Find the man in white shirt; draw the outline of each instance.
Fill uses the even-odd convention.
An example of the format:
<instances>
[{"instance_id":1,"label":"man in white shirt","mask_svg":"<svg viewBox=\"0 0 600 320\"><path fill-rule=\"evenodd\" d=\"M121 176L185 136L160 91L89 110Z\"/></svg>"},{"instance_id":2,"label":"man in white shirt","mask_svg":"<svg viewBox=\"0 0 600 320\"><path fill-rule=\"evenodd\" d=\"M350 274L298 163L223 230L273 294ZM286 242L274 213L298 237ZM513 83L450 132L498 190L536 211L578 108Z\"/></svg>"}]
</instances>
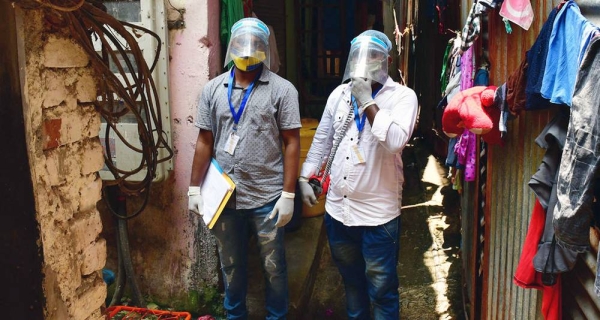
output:
<instances>
[{"instance_id":1,"label":"man in white shirt","mask_svg":"<svg viewBox=\"0 0 600 320\"><path fill-rule=\"evenodd\" d=\"M403 176L401 154L413 131L417 116L418 102L414 91L393 81L388 75L389 54L391 43L385 34L369 29L353 39L342 85L338 86L329 96L324 112L303 166L299 182L304 204L311 206L315 204L317 197L308 179L317 175L323 183L330 178L325 207L325 224L332 255L345 284L348 319L370 319L372 306L374 319L399 319L399 300L397 268L399 243L401 197ZM331 156L324 173L320 170Z\"/></svg>"}]
</instances>

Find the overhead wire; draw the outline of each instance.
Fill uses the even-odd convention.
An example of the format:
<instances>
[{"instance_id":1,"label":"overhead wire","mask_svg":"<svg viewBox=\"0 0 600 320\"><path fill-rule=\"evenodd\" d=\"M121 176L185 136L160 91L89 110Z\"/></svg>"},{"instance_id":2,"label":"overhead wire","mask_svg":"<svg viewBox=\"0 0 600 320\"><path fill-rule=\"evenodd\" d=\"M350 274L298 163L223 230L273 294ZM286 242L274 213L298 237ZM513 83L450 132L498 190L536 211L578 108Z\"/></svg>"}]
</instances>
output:
<instances>
[{"instance_id":1,"label":"overhead wire","mask_svg":"<svg viewBox=\"0 0 600 320\"><path fill-rule=\"evenodd\" d=\"M56 5L51 2L51 1L33 0L36 2L45 7L47 7L58 11L65 12L71 12L77 10L82 7L85 2L85 0L81 0L76 4L75 5L66 7L62 5Z\"/></svg>"}]
</instances>

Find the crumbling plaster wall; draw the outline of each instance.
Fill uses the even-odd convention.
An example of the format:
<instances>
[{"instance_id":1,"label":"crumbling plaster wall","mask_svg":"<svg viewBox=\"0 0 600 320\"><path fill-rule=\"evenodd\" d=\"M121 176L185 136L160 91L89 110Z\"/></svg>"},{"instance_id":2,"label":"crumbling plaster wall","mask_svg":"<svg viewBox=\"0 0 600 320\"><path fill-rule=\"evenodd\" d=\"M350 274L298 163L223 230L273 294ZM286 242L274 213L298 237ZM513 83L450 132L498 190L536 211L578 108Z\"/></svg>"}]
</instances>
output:
<instances>
[{"instance_id":1,"label":"crumbling plaster wall","mask_svg":"<svg viewBox=\"0 0 600 320\"><path fill-rule=\"evenodd\" d=\"M20 10L17 6L17 19L19 34L19 59L23 92L25 124L28 144L27 145L35 196L35 204L41 237L40 242L43 252L44 293L46 297L46 319L102 319L100 308L106 298L106 287L100 271L106 262L106 243L99 235L103 225L95 204L101 197L101 181L96 172L103 167L102 149L98 137L101 118L92 105L97 96L96 83L86 54L69 36L69 32L48 22L42 10Z\"/></svg>"},{"instance_id":2,"label":"crumbling plaster wall","mask_svg":"<svg viewBox=\"0 0 600 320\"><path fill-rule=\"evenodd\" d=\"M205 84L221 71L219 32L219 0L198 1L172 0L166 6L169 20L180 17L173 8L184 9L185 28L170 30L168 36L168 46L163 47L169 57L169 99L174 167L166 179L152 183L149 203L140 215L128 221L128 235L134 272L140 289L148 301L180 308L190 297L190 291L201 291L207 286L217 286L219 279L219 268L216 245L212 236L199 217L189 212L187 206L187 195L194 151L198 130L193 124L196 114L198 98ZM114 221L103 201L98 203L104 224L103 236L107 239L108 247L107 268L117 271L116 229ZM143 202L142 197L129 196L127 200L128 213L135 212Z\"/></svg>"},{"instance_id":3,"label":"crumbling plaster wall","mask_svg":"<svg viewBox=\"0 0 600 320\"><path fill-rule=\"evenodd\" d=\"M175 6L183 7L187 10L185 16L186 29L170 30L170 97L171 103L173 142L175 153L174 168L177 211L182 212L185 224L182 229L185 235L188 258L186 266L187 275L184 280L184 287L192 289L196 289L203 284L216 285L218 280L218 260L215 242L208 230L196 215L189 213L187 209L187 193L191 172L191 167L198 133L198 129L193 124L196 118L197 106L202 89L209 80L220 74L222 67L222 62L220 58L219 24L220 20L219 0L201 1L187 1L179 0L170 2Z\"/></svg>"}]
</instances>

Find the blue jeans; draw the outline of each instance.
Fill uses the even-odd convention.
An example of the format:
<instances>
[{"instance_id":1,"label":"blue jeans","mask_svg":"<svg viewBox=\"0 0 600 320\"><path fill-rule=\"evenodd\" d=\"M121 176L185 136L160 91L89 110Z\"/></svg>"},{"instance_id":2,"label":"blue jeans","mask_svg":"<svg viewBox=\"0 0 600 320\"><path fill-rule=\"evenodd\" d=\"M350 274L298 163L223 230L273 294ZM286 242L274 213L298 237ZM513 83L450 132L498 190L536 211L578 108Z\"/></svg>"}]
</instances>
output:
<instances>
[{"instance_id":1,"label":"blue jeans","mask_svg":"<svg viewBox=\"0 0 600 320\"><path fill-rule=\"evenodd\" d=\"M248 312L246 306L246 298L248 282L247 276L249 231L256 235L266 287L266 307L268 320L285 319L288 311L288 282L284 243L284 228L279 228L275 226L276 219L271 220L267 219L277 199L262 207L254 209L235 210L225 208L211 232L216 237L225 289L224 307L227 312L227 319L248 319Z\"/></svg>"},{"instance_id":2,"label":"blue jeans","mask_svg":"<svg viewBox=\"0 0 600 320\"><path fill-rule=\"evenodd\" d=\"M399 319L399 282L397 272L397 267L399 250L400 216L380 226L365 226L347 227L327 214L324 218L332 257L343 279L345 287L348 319L370 319L372 305L374 319Z\"/></svg>"},{"instance_id":3,"label":"blue jeans","mask_svg":"<svg viewBox=\"0 0 600 320\"><path fill-rule=\"evenodd\" d=\"M600 66L600 39L596 37L591 40L577 76L571 110L571 115L559 169L559 176L557 182L557 194L558 202L554 211L553 223L557 244L576 252L584 252L589 249L589 231L593 215L592 207L594 202L594 180L600 166L600 91L597 86L600 81L600 75L597 71Z\"/></svg>"}]
</instances>

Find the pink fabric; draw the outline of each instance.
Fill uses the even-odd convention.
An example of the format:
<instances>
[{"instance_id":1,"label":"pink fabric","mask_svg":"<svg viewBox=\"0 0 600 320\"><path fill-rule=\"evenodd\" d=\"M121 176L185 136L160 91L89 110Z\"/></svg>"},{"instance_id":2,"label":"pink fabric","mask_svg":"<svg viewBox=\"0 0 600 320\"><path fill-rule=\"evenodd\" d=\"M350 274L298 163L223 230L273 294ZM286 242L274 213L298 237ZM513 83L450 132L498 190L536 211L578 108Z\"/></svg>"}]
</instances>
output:
<instances>
[{"instance_id":1,"label":"pink fabric","mask_svg":"<svg viewBox=\"0 0 600 320\"><path fill-rule=\"evenodd\" d=\"M476 173L476 165L477 161L476 154L476 142L477 136L473 133L466 129L465 129L458 142L456 143L454 152L457 154L458 163L464 166L464 181L475 181Z\"/></svg>"},{"instance_id":2,"label":"pink fabric","mask_svg":"<svg viewBox=\"0 0 600 320\"><path fill-rule=\"evenodd\" d=\"M507 19L523 28L523 29L528 30L533 20L534 16L530 0L504 0L499 13L501 16Z\"/></svg>"},{"instance_id":3,"label":"pink fabric","mask_svg":"<svg viewBox=\"0 0 600 320\"><path fill-rule=\"evenodd\" d=\"M453 96L444 110L442 117L442 128L445 134L451 137L461 134L465 128L476 134L484 134L493 129L494 125L486 107L484 107L485 97L486 96L495 94L496 87L492 86L476 86L459 92ZM487 100L488 104L491 101Z\"/></svg>"},{"instance_id":4,"label":"pink fabric","mask_svg":"<svg viewBox=\"0 0 600 320\"><path fill-rule=\"evenodd\" d=\"M462 91L473 87L474 72L473 49L473 45L466 51L462 53L461 60L461 68L460 66L461 74L461 79L460 90Z\"/></svg>"}]
</instances>

